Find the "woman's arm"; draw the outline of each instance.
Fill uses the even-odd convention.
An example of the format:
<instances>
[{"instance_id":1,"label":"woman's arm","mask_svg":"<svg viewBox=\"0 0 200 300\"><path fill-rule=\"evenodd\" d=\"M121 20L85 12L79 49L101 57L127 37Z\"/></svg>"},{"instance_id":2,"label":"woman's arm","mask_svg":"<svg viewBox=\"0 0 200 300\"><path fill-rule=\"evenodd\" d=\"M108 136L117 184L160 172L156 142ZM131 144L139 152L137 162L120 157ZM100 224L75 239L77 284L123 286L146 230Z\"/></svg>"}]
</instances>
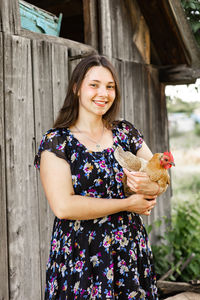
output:
<instances>
[{"instance_id":1,"label":"woman's arm","mask_svg":"<svg viewBox=\"0 0 200 300\"><path fill-rule=\"evenodd\" d=\"M154 182L151 181L146 173L142 172L130 172L126 169L124 169L124 171L127 177L127 185L135 192L140 194L140 193L144 194L157 196L159 192L160 189L158 183ZM144 159L148 161L149 160L151 159L153 155L151 151L144 141L141 148L137 151L136 157L137 156Z\"/></svg>"},{"instance_id":2,"label":"woman's arm","mask_svg":"<svg viewBox=\"0 0 200 300\"><path fill-rule=\"evenodd\" d=\"M45 194L52 210L55 215L60 219L85 220L93 219L116 213L118 212L127 210L141 214L149 215L149 209L152 209L156 202L155 200L149 201L145 200L146 196L142 195L132 195L131 197L124 199L109 199L97 198L75 195L72 183L71 173L69 164L63 159L59 158L49 151L43 151L41 155L40 170L40 175ZM149 196L150 200L154 199L154 197Z\"/></svg>"}]
</instances>

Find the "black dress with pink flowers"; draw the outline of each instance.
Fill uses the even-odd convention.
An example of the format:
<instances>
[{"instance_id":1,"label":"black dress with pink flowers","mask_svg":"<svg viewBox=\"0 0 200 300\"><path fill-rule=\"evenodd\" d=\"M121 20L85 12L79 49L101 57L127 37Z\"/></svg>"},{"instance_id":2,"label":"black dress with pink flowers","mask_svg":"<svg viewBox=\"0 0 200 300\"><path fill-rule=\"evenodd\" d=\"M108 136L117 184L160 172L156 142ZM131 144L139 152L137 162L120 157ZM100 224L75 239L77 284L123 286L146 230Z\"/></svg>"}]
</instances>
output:
<instances>
[{"instance_id":1,"label":"black dress with pink flowers","mask_svg":"<svg viewBox=\"0 0 200 300\"><path fill-rule=\"evenodd\" d=\"M63 300L84 299L118 299L122 300L131 299L158 299L155 276L152 259L152 254L147 235L141 217L137 214L124 211L100 218L91 220L71 220L55 218L51 242L49 259L47 264L46 279L45 299ZM126 121L118 121L112 128L114 142L112 147L99 152L90 151L76 139L68 128L56 129L50 129L44 135L34 162L35 166L39 169L41 152L47 150L52 152L59 157L66 160L70 165L74 190L77 195L101 198L125 198L122 182L123 170L114 157L113 153L117 145L121 145L125 151L131 151L135 154L142 144L143 140L141 134L133 125Z\"/></svg>"}]
</instances>

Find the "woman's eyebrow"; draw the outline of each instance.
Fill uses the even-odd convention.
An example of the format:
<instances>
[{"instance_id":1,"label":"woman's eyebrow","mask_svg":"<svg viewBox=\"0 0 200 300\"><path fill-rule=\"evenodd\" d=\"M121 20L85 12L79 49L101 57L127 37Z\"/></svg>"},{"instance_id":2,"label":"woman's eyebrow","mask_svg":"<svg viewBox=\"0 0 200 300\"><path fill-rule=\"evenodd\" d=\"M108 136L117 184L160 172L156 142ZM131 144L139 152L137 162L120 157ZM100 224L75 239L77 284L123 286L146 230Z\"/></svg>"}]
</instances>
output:
<instances>
[{"instance_id":1,"label":"woman's eyebrow","mask_svg":"<svg viewBox=\"0 0 200 300\"><path fill-rule=\"evenodd\" d=\"M91 81L94 81L100 83L98 82L102 82L100 81L95 79L91 79ZM110 83L116 84L115 83L114 81L111 81L107 83L111 84Z\"/></svg>"}]
</instances>

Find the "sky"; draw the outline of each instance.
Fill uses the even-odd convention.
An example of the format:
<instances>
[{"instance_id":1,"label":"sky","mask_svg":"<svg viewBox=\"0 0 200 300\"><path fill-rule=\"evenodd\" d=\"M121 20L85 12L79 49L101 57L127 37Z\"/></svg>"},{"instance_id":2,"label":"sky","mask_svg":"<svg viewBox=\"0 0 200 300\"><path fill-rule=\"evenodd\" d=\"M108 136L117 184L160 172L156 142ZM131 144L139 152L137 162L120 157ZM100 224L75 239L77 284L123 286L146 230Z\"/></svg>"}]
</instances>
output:
<instances>
[{"instance_id":1,"label":"sky","mask_svg":"<svg viewBox=\"0 0 200 300\"><path fill-rule=\"evenodd\" d=\"M177 97L182 99L182 100L187 102L198 101L200 102L200 79L197 79L196 83L195 84L185 85L167 86L166 85L165 92L166 96Z\"/></svg>"}]
</instances>

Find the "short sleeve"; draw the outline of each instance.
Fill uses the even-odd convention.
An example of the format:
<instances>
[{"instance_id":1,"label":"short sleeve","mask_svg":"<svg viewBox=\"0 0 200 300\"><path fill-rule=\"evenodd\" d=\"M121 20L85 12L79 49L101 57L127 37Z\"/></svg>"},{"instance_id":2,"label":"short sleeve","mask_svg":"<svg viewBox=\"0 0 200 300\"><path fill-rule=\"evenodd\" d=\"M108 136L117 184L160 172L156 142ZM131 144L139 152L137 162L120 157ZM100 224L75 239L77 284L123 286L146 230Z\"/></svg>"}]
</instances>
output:
<instances>
[{"instance_id":1,"label":"short sleeve","mask_svg":"<svg viewBox=\"0 0 200 300\"><path fill-rule=\"evenodd\" d=\"M119 125L123 130L123 131L128 137L127 141L129 145L130 149L130 151L134 154L136 154L138 150L142 147L143 140L143 136L141 132L131 123L129 121L123 120L124 121L120 121Z\"/></svg>"},{"instance_id":2,"label":"short sleeve","mask_svg":"<svg viewBox=\"0 0 200 300\"><path fill-rule=\"evenodd\" d=\"M41 153L46 150L47 150L54 153L57 157L64 159L67 161L68 161L66 153L67 135L65 130L63 129L50 129L44 134L40 143L40 145L38 149L38 153L35 156L34 162L34 166L38 169L40 169L40 165Z\"/></svg>"}]
</instances>

